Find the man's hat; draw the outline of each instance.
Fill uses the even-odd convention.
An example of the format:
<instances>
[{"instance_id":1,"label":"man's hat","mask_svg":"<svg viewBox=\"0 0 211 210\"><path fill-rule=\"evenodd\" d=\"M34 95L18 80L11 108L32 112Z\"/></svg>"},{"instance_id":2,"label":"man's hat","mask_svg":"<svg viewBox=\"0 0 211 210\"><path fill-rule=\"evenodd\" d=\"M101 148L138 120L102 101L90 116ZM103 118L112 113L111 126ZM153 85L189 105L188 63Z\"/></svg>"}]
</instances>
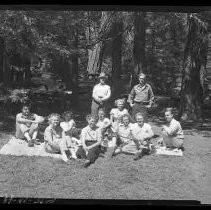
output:
<instances>
[{"instance_id":1,"label":"man's hat","mask_svg":"<svg viewBox=\"0 0 211 210\"><path fill-rule=\"evenodd\" d=\"M103 72L101 72L98 78L107 78L108 76Z\"/></svg>"}]
</instances>

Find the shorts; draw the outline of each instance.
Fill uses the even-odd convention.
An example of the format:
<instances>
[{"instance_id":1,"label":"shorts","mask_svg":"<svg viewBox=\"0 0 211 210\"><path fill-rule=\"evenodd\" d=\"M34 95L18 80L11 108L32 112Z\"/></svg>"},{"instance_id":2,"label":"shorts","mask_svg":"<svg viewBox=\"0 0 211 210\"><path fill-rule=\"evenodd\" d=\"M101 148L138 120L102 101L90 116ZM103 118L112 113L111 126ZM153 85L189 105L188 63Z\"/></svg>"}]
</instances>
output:
<instances>
[{"instance_id":1,"label":"shorts","mask_svg":"<svg viewBox=\"0 0 211 210\"><path fill-rule=\"evenodd\" d=\"M62 149L64 151L68 150L67 146L67 142L66 140L61 138L56 138L58 139L54 139L54 142L57 146L57 148L53 147L47 142L45 144L45 151L49 153L60 153Z\"/></svg>"},{"instance_id":2,"label":"shorts","mask_svg":"<svg viewBox=\"0 0 211 210\"><path fill-rule=\"evenodd\" d=\"M36 131L38 131L39 127L38 123L32 123L31 126L28 126L24 124L19 124L16 129L16 135L15 133L16 138L23 139L25 139L25 135L24 137L25 132L29 132L29 135L31 135Z\"/></svg>"}]
</instances>

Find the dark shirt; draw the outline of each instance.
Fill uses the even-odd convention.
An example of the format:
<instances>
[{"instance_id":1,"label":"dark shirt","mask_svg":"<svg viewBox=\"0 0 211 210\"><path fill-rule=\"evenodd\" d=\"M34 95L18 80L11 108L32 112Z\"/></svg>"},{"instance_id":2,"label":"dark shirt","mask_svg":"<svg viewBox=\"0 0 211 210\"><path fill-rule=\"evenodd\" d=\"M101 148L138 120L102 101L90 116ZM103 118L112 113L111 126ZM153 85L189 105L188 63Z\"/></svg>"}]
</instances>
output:
<instances>
[{"instance_id":1,"label":"dark shirt","mask_svg":"<svg viewBox=\"0 0 211 210\"><path fill-rule=\"evenodd\" d=\"M143 102L147 103L152 104L154 100L154 96L151 86L149 84L145 84L142 88L140 84L136 85L132 88L132 89L130 93L128 98L128 102L131 103L134 101L135 102Z\"/></svg>"}]
</instances>

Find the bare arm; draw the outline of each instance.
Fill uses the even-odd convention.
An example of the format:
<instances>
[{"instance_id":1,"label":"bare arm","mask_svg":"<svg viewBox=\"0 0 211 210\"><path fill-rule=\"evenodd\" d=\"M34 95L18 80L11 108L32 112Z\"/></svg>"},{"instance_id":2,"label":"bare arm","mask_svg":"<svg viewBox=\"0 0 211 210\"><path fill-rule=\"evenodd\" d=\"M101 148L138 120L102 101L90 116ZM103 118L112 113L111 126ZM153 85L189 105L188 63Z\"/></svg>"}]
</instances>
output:
<instances>
[{"instance_id":1,"label":"bare arm","mask_svg":"<svg viewBox=\"0 0 211 210\"><path fill-rule=\"evenodd\" d=\"M82 130L80 139L83 147L86 151L87 149L87 145L86 147L85 140L86 140L85 137L85 132L86 132L83 128Z\"/></svg>"},{"instance_id":2,"label":"bare arm","mask_svg":"<svg viewBox=\"0 0 211 210\"><path fill-rule=\"evenodd\" d=\"M37 123L41 123L44 122L45 118L41 116L35 115L35 121L33 122Z\"/></svg>"},{"instance_id":3,"label":"bare arm","mask_svg":"<svg viewBox=\"0 0 211 210\"><path fill-rule=\"evenodd\" d=\"M16 118L16 121L19 123L32 123L35 121L33 120L26 119L23 117L18 115Z\"/></svg>"},{"instance_id":4,"label":"bare arm","mask_svg":"<svg viewBox=\"0 0 211 210\"><path fill-rule=\"evenodd\" d=\"M110 116L110 120L112 124L114 121L114 115L111 109Z\"/></svg>"}]
</instances>

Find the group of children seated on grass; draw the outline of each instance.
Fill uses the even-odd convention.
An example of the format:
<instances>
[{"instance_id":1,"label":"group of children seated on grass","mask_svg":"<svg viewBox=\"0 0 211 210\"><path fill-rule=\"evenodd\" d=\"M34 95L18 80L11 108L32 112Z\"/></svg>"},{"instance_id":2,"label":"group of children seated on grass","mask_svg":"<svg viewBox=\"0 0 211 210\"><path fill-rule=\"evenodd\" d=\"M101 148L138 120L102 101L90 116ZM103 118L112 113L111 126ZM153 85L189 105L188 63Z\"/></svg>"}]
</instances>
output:
<instances>
[{"instance_id":1,"label":"group of children seated on grass","mask_svg":"<svg viewBox=\"0 0 211 210\"><path fill-rule=\"evenodd\" d=\"M149 123L146 123L141 112L136 113L134 121L132 122L128 110L124 108L125 103L125 99L119 99L115 101L117 107L110 110L110 119L106 118L106 114L103 109L100 108L98 114L98 118L88 114L86 118L88 125L81 130L77 128L77 126L72 116L72 112L68 111L64 112L62 116L56 113L52 113L48 118L49 126L45 128L44 137L45 145L45 151L49 153L61 153L63 161L67 162L71 159L85 159L84 167L86 167L95 162L95 161L101 153L108 153L110 158L115 156L120 153L133 154L134 156L134 161L140 159L143 155L152 153L154 147L150 140L154 137L154 133ZM40 123L44 122L45 118L37 115L30 112L30 105L23 105L21 113L17 114L16 119L16 138L27 140L29 148L41 143L37 138ZM184 138L182 129L180 124L173 116L172 108L167 108L165 112L165 117L168 123L162 127L162 138L158 139L157 144L165 146L174 149L178 149L183 148L183 142Z\"/></svg>"}]
</instances>

